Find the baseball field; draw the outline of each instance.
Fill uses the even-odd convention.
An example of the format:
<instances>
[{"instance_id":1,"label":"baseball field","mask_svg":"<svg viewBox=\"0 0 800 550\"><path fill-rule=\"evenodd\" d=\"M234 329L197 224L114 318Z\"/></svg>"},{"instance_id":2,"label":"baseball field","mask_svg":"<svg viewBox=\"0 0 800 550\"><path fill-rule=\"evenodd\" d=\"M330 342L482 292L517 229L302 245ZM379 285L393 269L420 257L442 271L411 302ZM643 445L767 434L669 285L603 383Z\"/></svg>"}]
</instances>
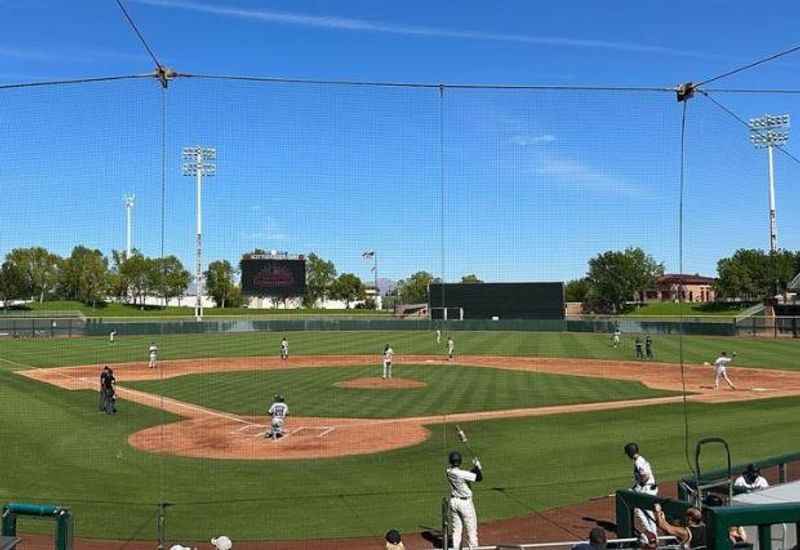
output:
<instances>
[{"instance_id":1,"label":"baseball field","mask_svg":"<svg viewBox=\"0 0 800 550\"><path fill-rule=\"evenodd\" d=\"M698 438L715 435L729 440L736 463L796 450L793 434L800 397L800 342L789 340L656 336L654 361L636 361L630 336L614 349L606 335L533 332L455 332L456 358L450 362L430 331L350 332L289 332L290 360L277 358L280 332L139 337L55 339L8 339L0 341L0 439L2 446L1 501L52 502L72 507L77 519L76 535L86 538L152 539L157 502L169 501L168 534L172 540L202 540L221 532L239 540L276 540L375 536L392 527L413 533L438 524L440 500L445 493L444 466L449 449L480 457L487 479L475 489L480 522L520 517L606 495L629 484L630 464L620 450L626 441L637 440L664 483L686 474L684 427L687 420L691 450ZM283 394L290 409L286 437L276 442L263 439L268 421L265 412L275 392ZM97 378L104 363L113 366L118 382L118 414L111 416L98 412ZM739 389L713 391L713 369L702 364L724 350L739 354L729 373ZM380 380L380 353L387 342L396 350L392 383ZM160 349L159 368L147 369L147 348L155 340ZM456 438L455 424L469 434L466 446ZM47 527L28 522L23 529L38 531Z\"/></svg>"}]
</instances>

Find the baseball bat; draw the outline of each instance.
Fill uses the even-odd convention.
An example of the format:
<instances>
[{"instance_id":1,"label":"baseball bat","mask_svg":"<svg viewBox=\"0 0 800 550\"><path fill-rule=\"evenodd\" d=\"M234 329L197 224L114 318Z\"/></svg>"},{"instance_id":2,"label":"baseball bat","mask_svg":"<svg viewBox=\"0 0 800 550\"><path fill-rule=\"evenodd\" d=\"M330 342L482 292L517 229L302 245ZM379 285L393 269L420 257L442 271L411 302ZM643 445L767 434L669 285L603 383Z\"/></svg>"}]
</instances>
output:
<instances>
[{"instance_id":1,"label":"baseball bat","mask_svg":"<svg viewBox=\"0 0 800 550\"><path fill-rule=\"evenodd\" d=\"M467 450L469 450L471 454L475 455L475 453L468 443L468 439L466 434L460 426L456 424L456 430L459 441L465 446Z\"/></svg>"}]
</instances>

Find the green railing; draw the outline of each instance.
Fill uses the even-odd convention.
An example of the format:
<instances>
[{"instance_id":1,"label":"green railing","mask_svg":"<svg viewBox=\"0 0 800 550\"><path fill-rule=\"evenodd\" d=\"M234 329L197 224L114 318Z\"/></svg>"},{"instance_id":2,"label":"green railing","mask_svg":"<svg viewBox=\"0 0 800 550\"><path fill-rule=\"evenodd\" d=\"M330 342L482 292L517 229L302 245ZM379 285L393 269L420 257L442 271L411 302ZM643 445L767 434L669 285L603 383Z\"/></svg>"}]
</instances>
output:
<instances>
[{"instance_id":1,"label":"green railing","mask_svg":"<svg viewBox=\"0 0 800 550\"><path fill-rule=\"evenodd\" d=\"M771 527L778 524L794 524L800 535L800 503L778 503L776 504L742 505L726 507L713 507L704 509L707 528L707 542L710 550L723 550L731 547L728 531L731 526L758 526L758 542L759 550L771 550L772 546Z\"/></svg>"},{"instance_id":2,"label":"green railing","mask_svg":"<svg viewBox=\"0 0 800 550\"><path fill-rule=\"evenodd\" d=\"M54 540L54 550L73 550L73 518L69 509L60 506L22 503L9 503L2 508L2 535L6 537L17 537L17 521L19 516L28 517L51 518L56 521L56 528Z\"/></svg>"}]
</instances>

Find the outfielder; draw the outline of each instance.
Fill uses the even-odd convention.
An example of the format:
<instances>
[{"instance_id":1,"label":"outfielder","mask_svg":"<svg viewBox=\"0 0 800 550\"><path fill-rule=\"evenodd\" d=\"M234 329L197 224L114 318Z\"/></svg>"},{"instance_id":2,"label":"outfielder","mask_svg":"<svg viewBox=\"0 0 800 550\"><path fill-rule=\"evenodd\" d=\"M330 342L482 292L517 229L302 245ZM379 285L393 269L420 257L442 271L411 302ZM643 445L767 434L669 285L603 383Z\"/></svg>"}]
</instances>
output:
<instances>
[{"instance_id":1,"label":"outfielder","mask_svg":"<svg viewBox=\"0 0 800 550\"><path fill-rule=\"evenodd\" d=\"M448 337L448 360L452 362L454 355L454 350L455 346L454 341L452 337Z\"/></svg>"},{"instance_id":2,"label":"outfielder","mask_svg":"<svg viewBox=\"0 0 800 550\"><path fill-rule=\"evenodd\" d=\"M620 345L621 333L619 327L616 327L612 337L612 344L614 348L616 348Z\"/></svg>"},{"instance_id":3,"label":"outfielder","mask_svg":"<svg viewBox=\"0 0 800 550\"><path fill-rule=\"evenodd\" d=\"M288 414L288 407L285 403L284 397L280 394L275 394L273 402L266 413L271 417L271 429L265 433L265 438L276 440L284 436L283 427L285 419Z\"/></svg>"},{"instance_id":4,"label":"outfielder","mask_svg":"<svg viewBox=\"0 0 800 550\"><path fill-rule=\"evenodd\" d=\"M148 349L149 355L149 368L157 368L157 361L159 349L156 345L155 342L151 342L151 344Z\"/></svg>"},{"instance_id":5,"label":"outfielder","mask_svg":"<svg viewBox=\"0 0 800 550\"><path fill-rule=\"evenodd\" d=\"M441 342L441 329L439 328L437 328L435 332L436 334L436 342L438 346Z\"/></svg>"},{"instance_id":6,"label":"outfielder","mask_svg":"<svg viewBox=\"0 0 800 550\"><path fill-rule=\"evenodd\" d=\"M639 449L638 444L632 442L625 445L624 449L627 456L634 462L633 479L634 483L631 489L633 491L653 495L658 494L658 489L651 465L644 457L639 454ZM637 508L635 511L635 517L639 520L645 531L657 536L657 529L654 515L651 511L647 511Z\"/></svg>"},{"instance_id":7,"label":"outfielder","mask_svg":"<svg viewBox=\"0 0 800 550\"><path fill-rule=\"evenodd\" d=\"M281 359L285 361L288 360L289 352L289 346L286 337L283 337L280 344L280 355Z\"/></svg>"},{"instance_id":8,"label":"outfielder","mask_svg":"<svg viewBox=\"0 0 800 550\"><path fill-rule=\"evenodd\" d=\"M736 356L735 352L732 353L732 357L728 357L726 352L724 350L714 362L715 376L715 390L719 389L719 384L721 379L724 379L725 381L732 390L736 390L736 388L727 375L727 367L733 360Z\"/></svg>"},{"instance_id":9,"label":"outfielder","mask_svg":"<svg viewBox=\"0 0 800 550\"><path fill-rule=\"evenodd\" d=\"M462 455L457 451L451 451L448 457L449 465L446 470L446 476L450 487L449 510L449 518L452 548L461 549L462 533L466 529L466 548L478 548L477 520L470 483L483 481L483 477L481 464L477 457L473 459L473 468L469 470L461 469Z\"/></svg>"},{"instance_id":10,"label":"outfielder","mask_svg":"<svg viewBox=\"0 0 800 550\"><path fill-rule=\"evenodd\" d=\"M385 347L383 355L383 372L382 379L392 378L392 370L393 350L388 343Z\"/></svg>"},{"instance_id":11,"label":"outfielder","mask_svg":"<svg viewBox=\"0 0 800 550\"><path fill-rule=\"evenodd\" d=\"M114 344L115 342L115 338L117 333L116 330L111 330L109 334L109 342L110 344Z\"/></svg>"}]
</instances>

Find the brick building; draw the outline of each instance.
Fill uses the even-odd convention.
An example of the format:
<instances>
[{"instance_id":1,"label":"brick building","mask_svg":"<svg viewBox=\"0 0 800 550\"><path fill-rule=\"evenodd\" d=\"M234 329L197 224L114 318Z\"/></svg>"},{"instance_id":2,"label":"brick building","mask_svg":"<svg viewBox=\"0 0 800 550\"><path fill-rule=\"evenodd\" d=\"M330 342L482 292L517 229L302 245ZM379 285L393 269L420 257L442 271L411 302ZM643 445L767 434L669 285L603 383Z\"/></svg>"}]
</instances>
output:
<instances>
[{"instance_id":1,"label":"brick building","mask_svg":"<svg viewBox=\"0 0 800 550\"><path fill-rule=\"evenodd\" d=\"M696 303L706 303L715 301L716 296L713 287L716 280L715 278L701 276L697 274L666 274L657 278L655 288L640 292L638 297L640 302L673 302L680 301Z\"/></svg>"}]
</instances>

